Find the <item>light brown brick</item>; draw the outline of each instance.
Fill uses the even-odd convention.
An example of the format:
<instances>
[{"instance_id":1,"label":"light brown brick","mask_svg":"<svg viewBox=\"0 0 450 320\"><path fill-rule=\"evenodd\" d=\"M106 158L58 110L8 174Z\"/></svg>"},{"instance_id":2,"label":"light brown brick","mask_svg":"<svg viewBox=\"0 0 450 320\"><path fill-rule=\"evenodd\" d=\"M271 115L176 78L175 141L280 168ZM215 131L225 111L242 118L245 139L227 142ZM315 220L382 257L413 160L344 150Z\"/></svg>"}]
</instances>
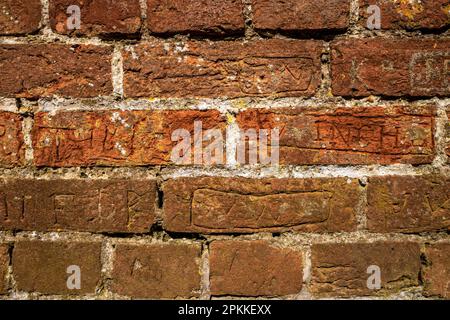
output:
<instances>
[{"instance_id":1,"label":"light brown brick","mask_svg":"<svg viewBox=\"0 0 450 320\"><path fill-rule=\"evenodd\" d=\"M10 257L9 259L9 246L6 244L0 244L0 294L4 294L7 293L8 286L6 277L8 270Z\"/></svg>"},{"instance_id":2,"label":"light brown brick","mask_svg":"<svg viewBox=\"0 0 450 320\"><path fill-rule=\"evenodd\" d=\"M20 240L14 244L12 263L14 277L18 291L33 292L38 292L44 294L69 294L73 295L90 293L94 294L98 285L100 284L101 268L101 242L47 241L29 240ZM81 289L68 290L67 279L71 274L67 274L67 268L73 265L80 267L81 279Z\"/></svg>"},{"instance_id":3,"label":"light brown brick","mask_svg":"<svg viewBox=\"0 0 450 320\"><path fill-rule=\"evenodd\" d=\"M423 275L425 286L425 295L430 296L439 296L450 300L450 243L441 243L429 245L425 248L425 255L426 265L424 269Z\"/></svg>"},{"instance_id":4,"label":"light brown brick","mask_svg":"<svg viewBox=\"0 0 450 320\"><path fill-rule=\"evenodd\" d=\"M445 125L445 131L446 149L445 149L448 159L448 163L450 163L450 108L447 112L447 119L448 119Z\"/></svg>"},{"instance_id":5,"label":"light brown brick","mask_svg":"<svg viewBox=\"0 0 450 320\"><path fill-rule=\"evenodd\" d=\"M25 151L24 138L22 128L22 123L23 119L21 115L10 112L0 112L0 166L6 167L21 166L25 164Z\"/></svg>"},{"instance_id":6,"label":"light brown brick","mask_svg":"<svg viewBox=\"0 0 450 320\"><path fill-rule=\"evenodd\" d=\"M257 240L258 241L215 241L210 244L210 272L211 294L218 296L280 296L299 293L302 287L302 255L300 251L272 246L269 242Z\"/></svg>"},{"instance_id":7,"label":"light brown brick","mask_svg":"<svg viewBox=\"0 0 450 320\"><path fill-rule=\"evenodd\" d=\"M382 177L373 177L369 178L367 194L368 201L367 210L367 227L372 232L393 232L414 233L440 231L450 230L450 202L448 201L450 186L450 180L442 176L384 176Z\"/></svg>"},{"instance_id":8,"label":"light brown brick","mask_svg":"<svg viewBox=\"0 0 450 320\"><path fill-rule=\"evenodd\" d=\"M392 294L406 288L419 285L420 259L420 251L418 243L402 242L376 242L372 243L350 243L340 244L336 243L318 244L313 244L311 257L312 265L312 276L310 288L314 296L339 296L343 297L354 296L381 295ZM381 289L368 289L367 280L373 274L368 272L369 266L376 266L380 267Z\"/></svg>"},{"instance_id":9,"label":"light brown brick","mask_svg":"<svg viewBox=\"0 0 450 320\"><path fill-rule=\"evenodd\" d=\"M198 297L200 292L200 261L201 249L200 245L194 244L168 243L165 244L133 245L121 244L116 245L115 254L114 267L112 276L113 280L112 290L116 293L137 298L161 298L165 299Z\"/></svg>"}]
</instances>

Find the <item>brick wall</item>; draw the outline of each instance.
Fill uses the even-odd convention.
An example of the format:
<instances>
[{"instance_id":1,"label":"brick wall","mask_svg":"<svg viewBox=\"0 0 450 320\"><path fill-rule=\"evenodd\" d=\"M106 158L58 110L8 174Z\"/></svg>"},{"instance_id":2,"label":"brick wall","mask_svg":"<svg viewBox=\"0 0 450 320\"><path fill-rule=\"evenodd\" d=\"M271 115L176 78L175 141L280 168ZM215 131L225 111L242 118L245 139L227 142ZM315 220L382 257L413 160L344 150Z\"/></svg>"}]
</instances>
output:
<instances>
[{"instance_id":1,"label":"brick wall","mask_svg":"<svg viewBox=\"0 0 450 320\"><path fill-rule=\"evenodd\" d=\"M190 298L209 299L223 297L314 299L325 297L357 298L450 299L450 75L450 1L380 0L122 0L0 0L0 299L79 298ZM279 158L275 165L261 161L253 165L236 161L235 149L243 132L239 130L279 130ZM197 151L206 149L205 140L195 134L198 122L204 131L212 130L223 139L210 163ZM178 144L172 135L179 129L193 137L186 146L193 147L183 163L174 162L172 155ZM379 28L370 27L373 5L378 5L381 21ZM81 277L79 288L67 285L76 267ZM380 286L370 287L372 270L379 271ZM81 24L73 28L78 12ZM250 142L243 153L250 156Z\"/></svg>"}]
</instances>

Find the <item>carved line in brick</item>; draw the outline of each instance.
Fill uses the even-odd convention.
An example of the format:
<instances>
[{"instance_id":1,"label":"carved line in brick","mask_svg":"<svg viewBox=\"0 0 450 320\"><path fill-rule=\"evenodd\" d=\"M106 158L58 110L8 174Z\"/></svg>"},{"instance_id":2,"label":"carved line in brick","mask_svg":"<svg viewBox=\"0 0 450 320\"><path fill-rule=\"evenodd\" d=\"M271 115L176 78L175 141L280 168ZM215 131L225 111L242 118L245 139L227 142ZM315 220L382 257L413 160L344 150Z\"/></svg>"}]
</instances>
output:
<instances>
[{"instance_id":1,"label":"carved line in brick","mask_svg":"<svg viewBox=\"0 0 450 320\"><path fill-rule=\"evenodd\" d=\"M95 208L95 211L89 211L89 213L95 212L96 218L90 218L89 222L97 219L102 220L109 220L118 213L118 209L112 201L104 200L104 198L113 195L113 191L107 191L113 184L99 188L90 190L91 192L87 194L59 193L55 193L48 195L48 199L51 199L52 206L51 211L53 214L53 225L58 225L58 217L64 215L69 215L76 212L76 206L83 206L84 211ZM37 195L24 194L7 196L4 192L0 192L0 217L3 217L3 222L11 222L11 217L19 217L20 222L25 222L28 217L34 217L39 207L39 203L43 200ZM150 193L146 192L140 193L130 189L126 189L127 197L126 208L127 210L128 224L133 216L143 211L139 206L143 198ZM113 206L107 206L103 209L105 203Z\"/></svg>"},{"instance_id":2,"label":"carved line in brick","mask_svg":"<svg viewBox=\"0 0 450 320\"><path fill-rule=\"evenodd\" d=\"M264 195L250 194L245 194L237 192L226 192L219 190L205 188L203 189L196 189L190 196L190 211L189 216L190 222L190 226L207 229L219 230L236 229L270 229L282 227L294 227L309 224L317 224L326 222L331 215L332 208L331 201L335 192L317 190L309 191L285 192L273 193ZM287 223L279 223L280 214L275 219L272 214L269 213L272 218L274 218L271 222L267 224L271 225L267 227L261 226L243 226L237 227L231 226L227 227L207 226L197 224L195 215L193 211L194 204L197 192L208 191L220 193L227 195L233 195L237 197L251 197L258 198L257 202L265 199L263 198L274 198L278 196L293 196L306 195L304 196L322 194L321 201L327 200L325 205L326 209L326 214L321 216L320 219L308 222L307 215L302 216L303 221ZM233 204L224 215L226 218L235 206L237 201L236 199ZM257 219L251 219L257 221L266 213L265 210L266 206L264 204L264 208Z\"/></svg>"},{"instance_id":3,"label":"carved line in brick","mask_svg":"<svg viewBox=\"0 0 450 320\"><path fill-rule=\"evenodd\" d=\"M436 90L436 84L430 82L437 79L441 86L438 90L449 91L450 89L450 52L441 51L443 52L417 52L413 54L409 65L410 83L412 92L421 93L429 93ZM419 62L425 62L426 67L423 69L427 72L425 75L421 74L415 74L414 69ZM439 68L433 68L433 62L439 63L438 58L443 60L442 70ZM422 82L425 77L426 82Z\"/></svg>"},{"instance_id":4,"label":"carved line in brick","mask_svg":"<svg viewBox=\"0 0 450 320\"><path fill-rule=\"evenodd\" d=\"M314 142L335 143L341 141L350 148L341 147L337 148L332 146L317 147L304 147L280 144L280 147L291 148L305 150L329 150L367 154L400 155L428 155L427 151L417 152L408 152L405 148L413 148L426 147L429 142L429 148L434 149L434 144L433 129L434 125L432 116L422 115L411 115L411 117L426 118L428 119L415 123L423 129L431 131L419 146L419 144L401 147L398 142L401 140L401 126L394 126L395 132L390 132L385 129L390 125L386 123L386 118L380 117L369 117L372 123L368 124L362 123L358 125L351 123L342 124L338 122L334 122L328 119L322 120L323 117L340 119L339 118L359 119L368 117L356 117L333 115L309 115L319 120L315 120L316 130L317 136ZM379 129L377 134L378 151L363 150L368 146L375 141L368 140L363 148L360 144L364 135L361 132L366 127L374 132ZM385 147L385 142L388 137L395 140L394 148L398 148L398 151L392 152L380 151ZM326 127L331 127L331 136L327 133ZM287 117L297 117L292 115L283 115ZM358 138L354 141L350 140L353 138ZM392 119L392 117L387 116L388 119ZM321 123L326 125L321 127ZM351 142L353 142L354 147L352 147ZM352 132L358 133L353 135ZM320 129L325 127L323 131ZM374 123L377 121L381 123ZM401 121L400 119L395 121Z\"/></svg>"}]
</instances>

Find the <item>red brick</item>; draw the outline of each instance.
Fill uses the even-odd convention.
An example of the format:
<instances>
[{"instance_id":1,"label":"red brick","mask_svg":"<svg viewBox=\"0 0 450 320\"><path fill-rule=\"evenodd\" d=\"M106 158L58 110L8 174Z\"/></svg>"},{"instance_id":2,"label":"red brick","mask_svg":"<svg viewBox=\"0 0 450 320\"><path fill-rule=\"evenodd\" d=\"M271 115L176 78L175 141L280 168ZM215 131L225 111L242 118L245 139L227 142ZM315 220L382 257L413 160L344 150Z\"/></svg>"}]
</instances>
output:
<instances>
[{"instance_id":1,"label":"red brick","mask_svg":"<svg viewBox=\"0 0 450 320\"><path fill-rule=\"evenodd\" d=\"M350 0L306 0L302 1L294 0L252 0L253 16L253 23L255 28L261 30L303 31L306 30L340 30L345 29L349 26L350 4Z\"/></svg>"},{"instance_id":2,"label":"red brick","mask_svg":"<svg viewBox=\"0 0 450 320\"><path fill-rule=\"evenodd\" d=\"M2 80L0 84L0 94L7 97L28 98L46 97L56 95L70 97L94 97L100 95L108 95L112 93L111 72L111 59L112 49L108 47L88 45L33 44L5 44L0 46L0 68L2 72Z\"/></svg>"},{"instance_id":3,"label":"red brick","mask_svg":"<svg viewBox=\"0 0 450 320\"><path fill-rule=\"evenodd\" d=\"M427 246L425 249L425 257L427 265L424 269L423 276L425 285L424 292L426 296L439 296L450 300L450 243L440 243Z\"/></svg>"},{"instance_id":4,"label":"red brick","mask_svg":"<svg viewBox=\"0 0 450 320\"><path fill-rule=\"evenodd\" d=\"M0 0L0 35L17 35L33 33L39 30L41 18L41 0Z\"/></svg>"},{"instance_id":5,"label":"red brick","mask_svg":"<svg viewBox=\"0 0 450 320\"><path fill-rule=\"evenodd\" d=\"M368 199L367 220L367 225L370 232L391 232L414 233L450 230L450 202L448 201L450 186L450 179L440 176L385 176L383 177L373 177L369 179L367 194Z\"/></svg>"},{"instance_id":6,"label":"red brick","mask_svg":"<svg viewBox=\"0 0 450 320\"><path fill-rule=\"evenodd\" d=\"M166 299L198 297L200 292L200 264L201 246L196 244L178 244L173 242L164 244L136 245L120 244L116 245L115 254L114 267L112 276L113 280L112 290L116 293L137 298L161 298Z\"/></svg>"},{"instance_id":7,"label":"red brick","mask_svg":"<svg viewBox=\"0 0 450 320\"><path fill-rule=\"evenodd\" d=\"M373 95L379 95L396 97L403 96L425 97L434 96L450 96L450 71L449 67L450 47L450 40L400 39L389 39L373 38L371 39L361 39L339 40L332 43L332 88L335 95L359 97Z\"/></svg>"},{"instance_id":8,"label":"red brick","mask_svg":"<svg viewBox=\"0 0 450 320\"><path fill-rule=\"evenodd\" d=\"M395 293L405 288L419 285L420 259L420 251L418 243L400 242L374 242L376 243L314 244L312 248L312 276L310 288L314 296L338 296L345 297L352 296L383 295ZM373 272L368 273L369 266L379 266L381 273L381 289L369 289L366 282Z\"/></svg>"},{"instance_id":9,"label":"red brick","mask_svg":"<svg viewBox=\"0 0 450 320\"><path fill-rule=\"evenodd\" d=\"M292 249L275 247L266 241L256 240L258 241L213 241L210 246L210 276L211 294L217 296L279 296L291 294L297 294L301 291L303 274L302 257L301 252Z\"/></svg>"},{"instance_id":10,"label":"red brick","mask_svg":"<svg viewBox=\"0 0 450 320\"><path fill-rule=\"evenodd\" d=\"M119 180L115 179L101 180L63 180L59 179L45 180L21 180L6 180L2 182L0 192L0 230L60 231L65 230L100 232L112 232L133 233L148 232L155 219L156 180Z\"/></svg>"},{"instance_id":11,"label":"red brick","mask_svg":"<svg viewBox=\"0 0 450 320\"><path fill-rule=\"evenodd\" d=\"M164 228L169 231L180 232L221 233L282 232L293 230L303 232L320 232L353 231L356 227L356 207L359 196L359 188L357 180L337 179L255 179L205 177L201 178L180 178L163 182L164 202Z\"/></svg>"},{"instance_id":12,"label":"red brick","mask_svg":"<svg viewBox=\"0 0 450 320\"><path fill-rule=\"evenodd\" d=\"M9 261L9 246L6 244L0 244L0 294L4 294L7 293L8 286L6 276L8 271Z\"/></svg>"},{"instance_id":13,"label":"red brick","mask_svg":"<svg viewBox=\"0 0 450 320\"><path fill-rule=\"evenodd\" d=\"M267 129L272 130L278 128L280 132L279 151L281 164L291 165L318 164L382 164L405 163L417 164L430 163L434 160L435 153L434 132L436 111L433 106L414 107L390 106L388 107L362 107L344 108L322 107L318 108L308 107L303 108L257 109L249 109L237 115L237 122L241 130L256 129Z\"/></svg>"},{"instance_id":14,"label":"red brick","mask_svg":"<svg viewBox=\"0 0 450 320\"><path fill-rule=\"evenodd\" d=\"M319 87L321 75L320 58L322 47L322 41L290 40L273 39L244 42L223 41L213 42L190 41L182 43L163 41L155 41L129 48L123 52L124 60L124 92L127 97L222 97L267 96L277 97L286 96L312 96Z\"/></svg>"},{"instance_id":15,"label":"red brick","mask_svg":"<svg viewBox=\"0 0 450 320\"><path fill-rule=\"evenodd\" d=\"M75 294L95 293L97 287L100 283L101 271L101 242L95 242L43 241L35 241L21 240L15 243L12 260L14 278L19 291L32 292L38 292L44 294ZM67 279L71 274L67 274L67 268L73 265L80 267L81 275L81 289L68 290L67 286Z\"/></svg>"},{"instance_id":16,"label":"red brick","mask_svg":"<svg viewBox=\"0 0 450 320\"><path fill-rule=\"evenodd\" d=\"M423 0L419 1L391 0L362 0L360 3L360 24L367 27L367 19L372 15L367 13L367 8L371 5L377 5L381 10L381 29L387 30L392 29L404 29L408 30L425 29L441 29L449 26L450 8L450 2L447 0Z\"/></svg>"},{"instance_id":17,"label":"red brick","mask_svg":"<svg viewBox=\"0 0 450 320\"><path fill-rule=\"evenodd\" d=\"M180 110L164 111L115 111L84 112L79 111L67 112L59 112L54 115L45 112L36 114L33 132L34 162L38 166L48 166L57 167L107 165L123 166L130 165L147 165L170 164L171 151L178 142L172 142L172 132L178 129L187 129L194 136L194 121L202 121L203 129L224 129L226 124L224 117L217 111Z\"/></svg>"},{"instance_id":18,"label":"red brick","mask_svg":"<svg viewBox=\"0 0 450 320\"><path fill-rule=\"evenodd\" d=\"M24 165L25 157L25 150L24 139L22 129L22 116L11 112L0 112L0 166L8 167L13 166L19 166Z\"/></svg>"},{"instance_id":19,"label":"red brick","mask_svg":"<svg viewBox=\"0 0 450 320\"><path fill-rule=\"evenodd\" d=\"M125 35L131 35L139 32L141 25L141 16L139 0L124 0L120 1L102 0L50 0L49 7L50 23L53 30L58 33L63 34L99 36L107 36L120 34ZM70 16L66 10L72 5L77 5L80 9L81 13L80 18L80 29L76 30L69 30L67 26L67 21Z\"/></svg>"},{"instance_id":20,"label":"red brick","mask_svg":"<svg viewBox=\"0 0 450 320\"><path fill-rule=\"evenodd\" d=\"M230 34L243 33L245 24L243 13L243 2L240 0L147 0L147 21L148 29L152 32L158 34L190 33L197 34Z\"/></svg>"}]
</instances>

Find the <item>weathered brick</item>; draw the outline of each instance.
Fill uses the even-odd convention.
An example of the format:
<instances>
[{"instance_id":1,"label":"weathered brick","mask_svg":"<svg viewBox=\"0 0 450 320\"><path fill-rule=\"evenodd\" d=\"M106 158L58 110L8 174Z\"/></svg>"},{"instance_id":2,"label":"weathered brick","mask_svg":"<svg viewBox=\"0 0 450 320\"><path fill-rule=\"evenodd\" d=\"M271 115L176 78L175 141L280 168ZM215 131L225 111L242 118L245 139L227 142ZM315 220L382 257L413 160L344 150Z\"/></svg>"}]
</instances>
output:
<instances>
[{"instance_id":1,"label":"weathered brick","mask_svg":"<svg viewBox=\"0 0 450 320\"><path fill-rule=\"evenodd\" d=\"M245 24L243 13L243 2L240 0L147 0L147 22L148 28L151 32L159 34L191 33L196 34L230 34L243 33Z\"/></svg>"},{"instance_id":2,"label":"weathered brick","mask_svg":"<svg viewBox=\"0 0 450 320\"><path fill-rule=\"evenodd\" d=\"M25 158L25 150L24 139L22 129L22 116L11 112L0 112L0 166L8 167L13 166L20 166L24 164Z\"/></svg>"},{"instance_id":3,"label":"weathered brick","mask_svg":"<svg viewBox=\"0 0 450 320\"><path fill-rule=\"evenodd\" d=\"M285 31L324 30L340 30L345 29L349 26L350 4L350 0L308 0L304 1L292 0L252 0L253 16L253 23L255 28L261 30L281 30Z\"/></svg>"},{"instance_id":4,"label":"weathered brick","mask_svg":"<svg viewBox=\"0 0 450 320\"><path fill-rule=\"evenodd\" d=\"M237 122L241 130L256 129L279 129L279 159L281 164L293 165L316 164L382 164L405 163L417 164L430 163L434 160L435 153L434 132L436 112L434 106L410 107L390 106L388 107L369 107L335 108L329 107L311 108L249 109L237 115Z\"/></svg>"},{"instance_id":5,"label":"weathered brick","mask_svg":"<svg viewBox=\"0 0 450 320\"><path fill-rule=\"evenodd\" d=\"M0 0L0 35L8 35L34 33L40 28L41 14L41 0Z\"/></svg>"},{"instance_id":6,"label":"weathered brick","mask_svg":"<svg viewBox=\"0 0 450 320\"><path fill-rule=\"evenodd\" d=\"M74 294L95 293L96 287L99 285L101 273L101 242L84 242L21 240L15 243L13 251L12 263L14 278L19 291L32 292L37 292L45 294ZM67 273L68 267L74 265L79 266L81 274L81 288L72 290L68 289L67 282L68 278L71 274Z\"/></svg>"},{"instance_id":7,"label":"weathered brick","mask_svg":"<svg viewBox=\"0 0 450 320\"><path fill-rule=\"evenodd\" d=\"M125 35L131 35L139 32L141 25L141 17L139 0L124 0L120 1L102 0L50 0L49 5L50 24L53 30L58 33L65 34L99 36L108 36L120 34ZM71 15L67 13L67 9L74 4L80 8L80 29L68 30L67 21Z\"/></svg>"},{"instance_id":8,"label":"weathered brick","mask_svg":"<svg viewBox=\"0 0 450 320\"><path fill-rule=\"evenodd\" d=\"M425 295L430 296L439 296L448 299L450 298L450 243L440 243L427 246L425 249L425 257L427 265L424 269L423 274L424 282L425 286L424 291Z\"/></svg>"},{"instance_id":9,"label":"weathered brick","mask_svg":"<svg viewBox=\"0 0 450 320\"><path fill-rule=\"evenodd\" d=\"M313 294L317 296L339 296L344 297L351 296L382 295L394 293L404 288L419 285L420 259L420 251L418 243L404 242L374 242L376 243L314 244L312 248L312 276L310 288ZM367 281L372 274L369 266L379 266L381 273L381 289L369 289Z\"/></svg>"},{"instance_id":10,"label":"weathered brick","mask_svg":"<svg viewBox=\"0 0 450 320\"><path fill-rule=\"evenodd\" d=\"M372 15L367 12L368 7L372 5L377 5L381 11L381 29L387 30L390 29L404 29L408 30L425 29L442 29L449 26L450 10L450 0L412 0L362 0L360 3L360 24L367 27L367 19Z\"/></svg>"},{"instance_id":11,"label":"weathered brick","mask_svg":"<svg viewBox=\"0 0 450 320\"><path fill-rule=\"evenodd\" d=\"M397 232L410 233L427 232L443 230L450 230L450 202L448 202L450 186L450 179L440 176L426 176L422 177L414 176L385 176L381 177L373 177L369 179L367 194L368 199L367 220L367 226L370 231L375 232Z\"/></svg>"},{"instance_id":12,"label":"weathered brick","mask_svg":"<svg viewBox=\"0 0 450 320\"><path fill-rule=\"evenodd\" d=\"M201 121L204 129L225 129L226 119L217 111L213 110L201 111L197 110L133 111L115 111L84 112L77 111L69 112L59 112L55 114L42 112L36 114L33 132L34 161L37 166L65 167L70 166L117 165L117 166L171 164L171 151L178 141L172 141L172 133L178 129L187 129L194 138L194 121Z\"/></svg>"},{"instance_id":13,"label":"weathered brick","mask_svg":"<svg viewBox=\"0 0 450 320\"><path fill-rule=\"evenodd\" d=\"M165 299L198 297L200 292L200 264L201 246L196 244L170 243L164 244L138 245L116 244L114 266L112 277L113 281L112 288L113 292L124 295L140 298L161 298Z\"/></svg>"},{"instance_id":14,"label":"weathered brick","mask_svg":"<svg viewBox=\"0 0 450 320\"><path fill-rule=\"evenodd\" d=\"M177 232L224 233L280 232L292 230L304 232L320 232L353 231L356 227L356 207L359 196L359 189L357 180L338 179L255 179L204 177L202 178L180 178L168 181L163 184L164 200L164 226L166 230Z\"/></svg>"},{"instance_id":15,"label":"weathered brick","mask_svg":"<svg viewBox=\"0 0 450 320\"><path fill-rule=\"evenodd\" d=\"M256 240L258 241L213 241L210 246L210 276L211 294L218 296L273 296L293 294L299 293L302 287L302 274L303 269L301 252L292 249L275 247L266 241Z\"/></svg>"},{"instance_id":16,"label":"weathered brick","mask_svg":"<svg viewBox=\"0 0 450 320\"><path fill-rule=\"evenodd\" d=\"M8 97L25 98L47 97L55 95L71 97L94 97L100 95L107 95L112 93L111 72L111 59L112 49L108 47L88 45L33 44L2 44L0 48L0 70L2 70L2 80L0 84L0 95Z\"/></svg>"},{"instance_id":17,"label":"weathered brick","mask_svg":"<svg viewBox=\"0 0 450 320\"><path fill-rule=\"evenodd\" d=\"M8 271L9 261L9 246L6 244L0 244L0 294L2 294L6 293L8 288L7 285L7 281L6 276Z\"/></svg>"},{"instance_id":18,"label":"weathered brick","mask_svg":"<svg viewBox=\"0 0 450 320\"><path fill-rule=\"evenodd\" d=\"M114 232L133 233L148 232L154 221L155 210L156 186L155 180L119 180L115 179L101 180L64 180L60 179L44 180L21 180L4 180L0 185L0 230L60 231L65 230L100 232Z\"/></svg>"},{"instance_id":19,"label":"weathered brick","mask_svg":"<svg viewBox=\"0 0 450 320\"><path fill-rule=\"evenodd\" d=\"M450 71L449 67L450 47L450 40L400 39L389 39L373 38L371 39L361 39L339 40L332 43L332 55L331 60L332 68L332 88L335 95L359 97L373 95L379 95L396 97L403 96L425 97L432 96L450 96Z\"/></svg>"},{"instance_id":20,"label":"weathered brick","mask_svg":"<svg viewBox=\"0 0 450 320\"><path fill-rule=\"evenodd\" d=\"M290 40L273 39L244 42L225 41L209 42L194 41L182 42L156 41L128 48L123 52L124 60L124 92L127 97L207 97L280 96L312 96L319 87L321 75L320 58L322 47L322 41Z\"/></svg>"},{"instance_id":21,"label":"weathered brick","mask_svg":"<svg viewBox=\"0 0 450 320\"><path fill-rule=\"evenodd\" d=\"M446 124L445 130L446 134L445 133L446 141L446 153L448 157L448 161L450 164L450 108L447 112L447 118L448 120Z\"/></svg>"}]
</instances>

